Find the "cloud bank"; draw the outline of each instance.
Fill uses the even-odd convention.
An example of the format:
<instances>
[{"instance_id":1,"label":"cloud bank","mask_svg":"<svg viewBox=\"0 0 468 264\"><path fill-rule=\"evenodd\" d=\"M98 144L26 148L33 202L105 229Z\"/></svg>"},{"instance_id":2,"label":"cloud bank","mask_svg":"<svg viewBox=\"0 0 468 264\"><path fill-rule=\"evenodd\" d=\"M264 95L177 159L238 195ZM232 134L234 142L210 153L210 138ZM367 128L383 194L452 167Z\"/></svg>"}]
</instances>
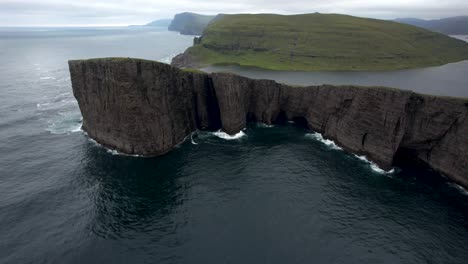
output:
<instances>
[{"instance_id":1,"label":"cloud bank","mask_svg":"<svg viewBox=\"0 0 468 264\"><path fill-rule=\"evenodd\" d=\"M245 0L229 1L205 0L171 0L82 0L78 1L68 0L0 0L0 26L43 26L116 25L143 24L159 18L171 18L174 14L187 11L207 14L230 13L270 13L291 14L316 12L329 13L340 13L352 15L385 19L391 19L401 17L415 17L429 19L460 15L468 15L468 0L462 0L331 0L291 0L286 2L282 0Z\"/></svg>"}]
</instances>

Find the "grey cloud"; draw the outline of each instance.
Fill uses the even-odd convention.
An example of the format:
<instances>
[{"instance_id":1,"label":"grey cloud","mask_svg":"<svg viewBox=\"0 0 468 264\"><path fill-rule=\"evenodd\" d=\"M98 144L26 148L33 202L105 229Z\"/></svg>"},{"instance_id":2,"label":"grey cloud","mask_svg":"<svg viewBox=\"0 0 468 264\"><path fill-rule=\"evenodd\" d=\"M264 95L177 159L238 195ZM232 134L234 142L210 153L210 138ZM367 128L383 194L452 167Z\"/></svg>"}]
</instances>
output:
<instances>
[{"instance_id":1,"label":"grey cloud","mask_svg":"<svg viewBox=\"0 0 468 264\"><path fill-rule=\"evenodd\" d=\"M171 17L176 13L187 11L210 14L225 13L279 13L288 14L313 12L338 13L386 19L402 17L437 18L468 14L468 0L369 0L365 1L359 0L292 0L285 2L285 0L241 0L233 1L199 0L175 0L171 1L165 0L84 0L77 1L67 0L0 0L0 26L25 25L34 25L107 24L141 24L159 18Z\"/></svg>"}]
</instances>

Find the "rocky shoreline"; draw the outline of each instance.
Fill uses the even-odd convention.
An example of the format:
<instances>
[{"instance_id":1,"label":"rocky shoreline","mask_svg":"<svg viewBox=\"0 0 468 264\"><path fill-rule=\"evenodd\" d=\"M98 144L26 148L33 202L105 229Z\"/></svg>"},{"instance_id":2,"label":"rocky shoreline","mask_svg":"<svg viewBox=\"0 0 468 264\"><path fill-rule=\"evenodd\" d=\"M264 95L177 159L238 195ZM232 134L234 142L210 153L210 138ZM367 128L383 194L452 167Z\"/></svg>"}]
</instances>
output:
<instances>
[{"instance_id":1,"label":"rocky shoreline","mask_svg":"<svg viewBox=\"0 0 468 264\"><path fill-rule=\"evenodd\" d=\"M284 85L270 80L255 80L228 73L209 74L182 70L171 66L152 61L126 58L104 58L106 59L77 60L69 62L73 91L83 116L83 129L100 144L127 154L147 156L159 156L169 151L197 129L220 130L232 135L242 130L249 121L270 124L280 121L294 121L322 134L326 138L333 140L343 149L359 155L364 155L384 169L390 169L397 156L419 160L463 186L468 188L468 106L468 99L430 96L397 89L378 87L340 86L325 85L304 87Z\"/></svg>"}]
</instances>

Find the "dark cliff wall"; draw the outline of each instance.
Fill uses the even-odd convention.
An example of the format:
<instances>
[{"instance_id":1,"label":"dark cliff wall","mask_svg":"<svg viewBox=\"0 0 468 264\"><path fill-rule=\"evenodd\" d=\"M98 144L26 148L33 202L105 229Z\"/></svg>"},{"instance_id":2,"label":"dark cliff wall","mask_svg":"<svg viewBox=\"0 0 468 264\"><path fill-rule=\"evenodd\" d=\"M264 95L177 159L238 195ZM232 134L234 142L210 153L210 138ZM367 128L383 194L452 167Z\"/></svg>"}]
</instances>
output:
<instances>
[{"instance_id":1,"label":"dark cliff wall","mask_svg":"<svg viewBox=\"0 0 468 264\"><path fill-rule=\"evenodd\" d=\"M303 87L289 86L269 80L254 80L227 73L208 74L184 71L156 62L132 59L97 59L69 62L73 89L83 115L83 129L98 142L125 153L152 156L160 155L168 151L196 129L223 129L226 133L234 134L245 128L248 120L270 124L279 119L302 121L306 126L337 142L341 146L351 152L365 155L385 169L391 168L396 155L403 153L424 162L464 186L468 186L468 99L461 99L429 96L396 89L377 87L335 86L326 85Z\"/></svg>"},{"instance_id":2,"label":"dark cliff wall","mask_svg":"<svg viewBox=\"0 0 468 264\"><path fill-rule=\"evenodd\" d=\"M185 137L199 127L210 127L213 117L207 107L211 105L207 101L210 97L208 76L201 74L193 74L175 70L169 66L155 62L129 59L113 59L103 60L72 61L69 62L74 95L78 101L83 117L83 129L101 144L128 154L137 154L151 156L164 154L177 144L183 141Z\"/></svg>"}]
</instances>

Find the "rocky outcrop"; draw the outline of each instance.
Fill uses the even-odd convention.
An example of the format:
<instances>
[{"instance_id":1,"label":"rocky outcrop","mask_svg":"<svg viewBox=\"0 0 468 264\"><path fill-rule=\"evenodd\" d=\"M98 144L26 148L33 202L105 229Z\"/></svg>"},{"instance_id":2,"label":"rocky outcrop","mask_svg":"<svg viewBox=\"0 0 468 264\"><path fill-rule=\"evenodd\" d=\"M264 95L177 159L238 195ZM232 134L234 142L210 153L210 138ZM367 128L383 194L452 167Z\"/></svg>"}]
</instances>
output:
<instances>
[{"instance_id":1,"label":"rocky outcrop","mask_svg":"<svg viewBox=\"0 0 468 264\"><path fill-rule=\"evenodd\" d=\"M179 54L174 57L171 62L171 65L175 67L182 68L192 68L197 69L195 68L200 68L201 64L199 63L197 59L187 52L185 52L180 54Z\"/></svg>"},{"instance_id":2,"label":"rocky outcrop","mask_svg":"<svg viewBox=\"0 0 468 264\"><path fill-rule=\"evenodd\" d=\"M94 139L104 145L125 153L152 156L164 154L196 129L221 129L227 133L234 134L245 128L248 121L255 121L269 124L282 120L291 120L300 123L334 141L346 150L361 155L365 155L384 169L392 168L395 157L402 154L420 160L463 186L468 187L468 99L448 98L417 94L413 92L381 87L334 86L327 85L303 87L283 85L270 80L254 80L228 73L207 74L180 70L170 66L151 61L112 58L69 62L73 89L83 115L83 129Z\"/></svg>"}]
</instances>

